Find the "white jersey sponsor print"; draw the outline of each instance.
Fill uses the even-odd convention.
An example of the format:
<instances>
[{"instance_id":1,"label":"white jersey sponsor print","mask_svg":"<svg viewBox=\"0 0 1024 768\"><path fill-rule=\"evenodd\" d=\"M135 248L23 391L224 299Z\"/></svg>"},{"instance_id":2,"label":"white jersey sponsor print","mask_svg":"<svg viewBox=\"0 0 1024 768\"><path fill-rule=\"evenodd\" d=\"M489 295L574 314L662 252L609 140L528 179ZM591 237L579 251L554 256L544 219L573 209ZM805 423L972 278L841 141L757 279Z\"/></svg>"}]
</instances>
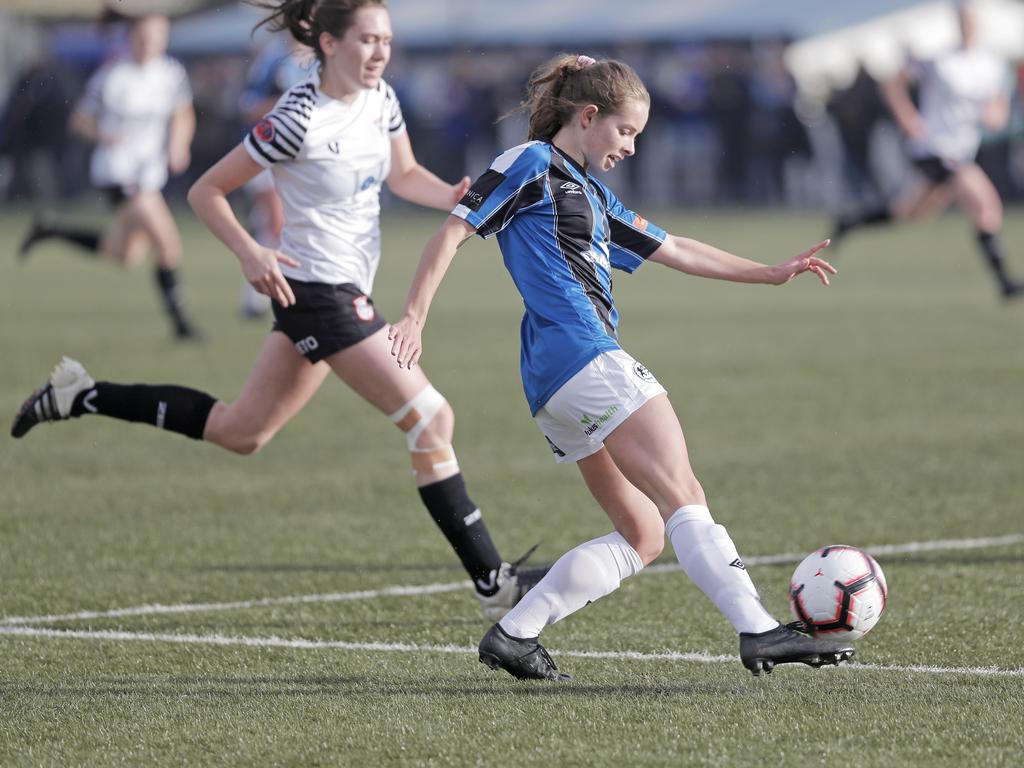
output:
<instances>
[{"instance_id":1,"label":"white jersey sponsor print","mask_svg":"<svg viewBox=\"0 0 1024 768\"><path fill-rule=\"evenodd\" d=\"M167 181L167 146L169 122L176 109L192 102L192 93L186 72L180 62L162 55L141 65L130 59L112 62L101 67L88 81L84 96L75 109L96 119L99 134L113 138L109 143L97 143L91 158L90 179L95 186L117 186L129 189L160 190Z\"/></svg>"},{"instance_id":2,"label":"white jersey sponsor print","mask_svg":"<svg viewBox=\"0 0 1024 768\"><path fill-rule=\"evenodd\" d=\"M345 103L322 94L316 74L287 90L272 111L249 132L243 143L250 156L259 164L273 171L275 186L284 206L285 220L280 251L300 262L300 267L281 266L282 272L291 279L332 284L351 283L370 295L380 256L379 199L381 185L391 169L391 139L405 131L405 124L395 92L382 80L376 88L361 90L352 103Z\"/></svg>"}]
</instances>

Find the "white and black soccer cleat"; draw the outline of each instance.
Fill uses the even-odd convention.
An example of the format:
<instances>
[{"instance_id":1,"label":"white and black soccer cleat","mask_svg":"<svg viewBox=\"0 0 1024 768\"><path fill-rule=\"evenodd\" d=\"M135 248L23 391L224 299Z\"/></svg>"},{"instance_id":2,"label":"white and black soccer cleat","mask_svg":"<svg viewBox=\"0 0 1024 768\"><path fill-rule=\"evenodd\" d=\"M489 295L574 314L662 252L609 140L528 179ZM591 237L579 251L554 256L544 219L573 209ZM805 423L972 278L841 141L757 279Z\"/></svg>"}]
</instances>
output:
<instances>
[{"instance_id":1,"label":"white and black soccer cleat","mask_svg":"<svg viewBox=\"0 0 1024 768\"><path fill-rule=\"evenodd\" d=\"M43 422L65 420L71 417L71 412L74 401L80 393L93 387L96 383L80 363L65 356L56 366L46 382L26 399L18 411L12 423L11 434L13 438L20 438L36 425Z\"/></svg>"},{"instance_id":2,"label":"white and black soccer cleat","mask_svg":"<svg viewBox=\"0 0 1024 768\"><path fill-rule=\"evenodd\" d=\"M480 662L494 670L503 669L518 679L534 679L558 681L566 681L572 678L568 673L560 672L545 648L540 645L537 638L515 638L507 634L499 624L494 624L483 637L478 648Z\"/></svg>"},{"instance_id":3,"label":"white and black soccer cleat","mask_svg":"<svg viewBox=\"0 0 1024 768\"><path fill-rule=\"evenodd\" d=\"M521 565L539 545L535 545L523 556L512 563L502 563L496 574L497 590L488 595L478 590L477 594L484 616L491 621L498 621L526 595L544 576L551 566L542 566L526 568Z\"/></svg>"},{"instance_id":4,"label":"white and black soccer cleat","mask_svg":"<svg viewBox=\"0 0 1024 768\"><path fill-rule=\"evenodd\" d=\"M781 625L769 631L755 634L740 633L740 657L743 664L756 678L763 671L770 674L775 665L788 663L802 663L815 668L825 665L836 665L851 658L855 652L852 646L845 643L814 638L798 631L802 625L798 621L788 625Z\"/></svg>"}]
</instances>

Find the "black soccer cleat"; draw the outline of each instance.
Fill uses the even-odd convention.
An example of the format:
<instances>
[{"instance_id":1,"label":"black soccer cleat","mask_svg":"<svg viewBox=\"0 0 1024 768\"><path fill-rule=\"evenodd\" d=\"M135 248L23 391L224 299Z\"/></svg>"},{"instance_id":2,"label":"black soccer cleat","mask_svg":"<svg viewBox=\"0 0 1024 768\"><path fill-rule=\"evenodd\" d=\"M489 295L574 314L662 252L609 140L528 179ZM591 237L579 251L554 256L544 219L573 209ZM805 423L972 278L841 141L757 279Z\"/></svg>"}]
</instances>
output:
<instances>
[{"instance_id":1,"label":"black soccer cleat","mask_svg":"<svg viewBox=\"0 0 1024 768\"><path fill-rule=\"evenodd\" d=\"M559 670L544 647L540 645L537 638L515 638L507 634L498 624L494 624L483 637L479 645L479 661L492 669L503 669L518 679L533 679L559 681L571 680L571 675Z\"/></svg>"},{"instance_id":2,"label":"black soccer cleat","mask_svg":"<svg viewBox=\"0 0 1024 768\"><path fill-rule=\"evenodd\" d=\"M26 399L19 409L12 423L11 434L13 438L20 438L36 425L43 422L65 420L71 417L71 408L77 396L82 392L93 387L95 383L80 363L65 356L57 365L46 382Z\"/></svg>"},{"instance_id":3,"label":"black soccer cleat","mask_svg":"<svg viewBox=\"0 0 1024 768\"><path fill-rule=\"evenodd\" d=\"M517 560L511 563L502 563L494 576L498 588L490 594L484 594L479 591L479 584L477 595L484 617L495 622L501 618L525 596L548 572L551 566L523 567L522 563L534 552L539 544L533 547Z\"/></svg>"},{"instance_id":4,"label":"black soccer cleat","mask_svg":"<svg viewBox=\"0 0 1024 768\"><path fill-rule=\"evenodd\" d=\"M787 663L802 663L815 668L825 665L836 665L851 658L855 652L852 646L840 642L816 639L797 630L804 625L798 622L788 625L782 625L763 633L740 633L740 657L743 664L756 678L763 671L770 674L775 665Z\"/></svg>"}]
</instances>

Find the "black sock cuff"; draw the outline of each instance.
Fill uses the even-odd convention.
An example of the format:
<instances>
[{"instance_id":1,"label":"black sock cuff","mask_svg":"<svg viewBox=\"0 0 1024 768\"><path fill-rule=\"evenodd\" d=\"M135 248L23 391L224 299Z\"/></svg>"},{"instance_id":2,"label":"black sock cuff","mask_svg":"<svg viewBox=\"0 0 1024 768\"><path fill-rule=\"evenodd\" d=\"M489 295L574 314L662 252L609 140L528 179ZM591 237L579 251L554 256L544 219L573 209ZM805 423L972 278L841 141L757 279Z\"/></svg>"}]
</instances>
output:
<instances>
[{"instance_id":1,"label":"black sock cuff","mask_svg":"<svg viewBox=\"0 0 1024 768\"><path fill-rule=\"evenodd\" d=\"M451 509L457 512L471 513L477 508L468 495L468 491L462 474L458 473L451 477L417 488L424 504L431 510L441 506Z\"/></svg>"}]
</instances>

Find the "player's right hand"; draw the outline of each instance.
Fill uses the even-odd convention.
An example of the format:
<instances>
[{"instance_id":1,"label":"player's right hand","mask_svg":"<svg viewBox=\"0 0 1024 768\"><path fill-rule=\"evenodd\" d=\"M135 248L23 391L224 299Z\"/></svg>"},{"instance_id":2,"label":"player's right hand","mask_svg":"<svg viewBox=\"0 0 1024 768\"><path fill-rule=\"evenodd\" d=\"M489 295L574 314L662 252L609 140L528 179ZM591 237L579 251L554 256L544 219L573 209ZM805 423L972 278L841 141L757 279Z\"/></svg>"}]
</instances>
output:
<instances>
[{"instance_id":1,"label":"player's right hand","mask_svg":"<svg viewBox=\"0 0 1024 768\"><path fill-rule=\"evenodd\" d=\"M256 291L269 297L283 307L289 307L296 303L294 293L279 267L279 263L295 267L299 266L298 262L287 255L259 245L257 249L240 258L243 274L245 278Z\"/></svg>"},{"instance_id":2,"label":"player's right hand","mask_svg":"<svg viewBox=\"0 0 1024 768\"><path fill-rule=\"evenodd\" d=\"M420 324L408 315L405 315L396 323L389 328L388 340L392 342L391 354L395 357L400 368L404 367L410 369L417 363L422 352L422 330Z\"/></svg>"}]
</instances>

